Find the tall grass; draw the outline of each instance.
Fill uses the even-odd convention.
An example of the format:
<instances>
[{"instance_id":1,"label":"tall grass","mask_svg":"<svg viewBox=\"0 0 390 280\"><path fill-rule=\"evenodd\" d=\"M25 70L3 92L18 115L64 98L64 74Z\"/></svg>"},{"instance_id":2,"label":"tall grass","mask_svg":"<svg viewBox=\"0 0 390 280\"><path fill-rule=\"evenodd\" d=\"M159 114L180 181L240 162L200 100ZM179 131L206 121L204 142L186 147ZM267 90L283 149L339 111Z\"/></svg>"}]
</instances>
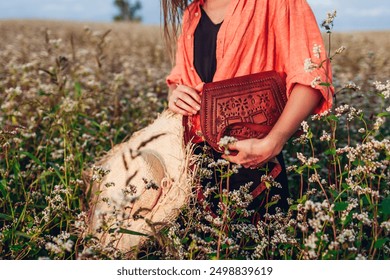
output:
<instances>
[{"instance_id":1,"label":"tall grass","mask_svg":"<svg viewBox=\"0 0 390 280\"><path fill-rule=\"evenodd\" d=\"M390 73L387 50L390 44L386 33L333 34L333 53L340 45L347 45L347 50L333 61L335 71L336 105L332 112L309 119L302 138L286 145L286 160L289 167L290 211L266 215L257 226L247 222L248 214L244 207L252 200L246 195L248 186L243 186L239 192L218 194L224 197L219 217L212 217L195 198L190 208L184 209L177 221L149 240L147 246L130 254L124 254L112 248L104 248L91 236L84 236L88 198L82 173L109 149L152 121L166 106L167 89L164 81L171 68L158 28L131 24L84 25L55 22L36 22L2 21L0 27L2 38L0 45L0 256L4 259L116 259L120 258L225 259L389 259L389 240L390 223L389 170L390 151L388 118L389 114L389 85L386 81ZM215 169L219 172L230 173L236 168L224 162L213 163L205 154L200 162L204 164L200 176L206 176Z\"/></svg>"}]
</instances>

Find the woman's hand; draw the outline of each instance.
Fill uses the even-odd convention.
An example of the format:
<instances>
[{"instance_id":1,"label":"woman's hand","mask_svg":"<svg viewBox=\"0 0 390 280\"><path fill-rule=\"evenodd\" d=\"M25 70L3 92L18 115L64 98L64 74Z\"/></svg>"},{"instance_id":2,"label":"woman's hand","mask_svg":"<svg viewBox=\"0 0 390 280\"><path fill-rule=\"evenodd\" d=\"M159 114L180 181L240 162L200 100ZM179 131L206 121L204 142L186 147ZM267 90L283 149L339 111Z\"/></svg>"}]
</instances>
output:
<instances>
[{"instance_id":1,"label":"woman's hand","mask_svg":"<svg viewBox=\"0 0 390 280\"><path fill-rule=\"evenodd\" d=\"M175 86L170 86L170 90L169 101L168 105L171 111L185 116L194 115L200 110L200 105L201 99L197 91L190 87L182 85Z\"/></svg>"},{"instance_id":2,"label":"woman's hand","mask_svg":"<svg viewBox=\"0 0 390 280\"><path fill-rule=\"evenodd\" d=\"M233 150L238 152L235 156L229 155L223 155L222 157L227 160L234 163L242 165L245 168L252 168L252 169L260 167L278 155L281 151L284 143L279 143L273 140L268 137L261 139L249 139L238 141L229 145L228 148L233 151Z\"/></svg>"},{"instance_id":3,"label":"woman's hand","mask_svg":"<svg viewBox=\"0 0 390 280\"><path fill-rule=\"evenodd\" d=\"M286 105L281 115L269 134L264 139L250 139L239 141L228 146L229 149L238 151L238 154L234 156L224 156L224 158L234 163L240 164L247 168L255 168L262 165L280 153L284 145L287 141L296 131L299 127L302 121L305 120L318 104L322 97L322 95L320 91L304 85L296 84L293 89Z\"/></svg>"}]
</instances>

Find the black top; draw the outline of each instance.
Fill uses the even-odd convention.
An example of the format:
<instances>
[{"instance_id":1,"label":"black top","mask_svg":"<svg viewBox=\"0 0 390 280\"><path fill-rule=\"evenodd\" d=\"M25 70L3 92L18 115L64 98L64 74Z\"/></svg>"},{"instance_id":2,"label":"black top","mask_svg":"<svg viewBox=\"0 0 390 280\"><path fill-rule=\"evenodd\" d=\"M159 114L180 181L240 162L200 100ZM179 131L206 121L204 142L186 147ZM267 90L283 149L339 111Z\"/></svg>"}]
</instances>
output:
<instances>
[{"instance_id":1,"label":"black top","mask_svg":"<svg viewBox=\"0 0 390 280\"><path fill-rule=\"evenodd\" d=\"M207 83L212 81L216 70L216 49L217 35L220 28L222 22L218 24L214 24L203 9L201 9L201 18L197 27L195 31L194 38L194 65L197 72L202 81Z\"/></svg>"}]
</instances>

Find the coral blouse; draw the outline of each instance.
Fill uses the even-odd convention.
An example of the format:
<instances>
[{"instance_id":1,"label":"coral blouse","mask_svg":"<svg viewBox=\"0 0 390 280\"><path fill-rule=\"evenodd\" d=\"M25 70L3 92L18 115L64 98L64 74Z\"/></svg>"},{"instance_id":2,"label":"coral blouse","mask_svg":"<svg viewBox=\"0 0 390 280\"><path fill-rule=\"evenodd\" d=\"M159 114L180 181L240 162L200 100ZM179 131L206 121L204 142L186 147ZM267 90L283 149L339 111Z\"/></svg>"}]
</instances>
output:
<instances>
[{"instance_id":1,"label":"coral blouse","mask_svg":"<svg viewBox=\"0 0 390 280\"><path fill-rule=\"evenodd\" d=\"M333 88L322 86L318 82L313 85L313 81L320 78L321 82L331 83L331 70L319 69L308 71L305 67L305 62L310 57L312 62L318 64L326 59L326 52L321 33L313 13L306 0L231 0L218 34L217 39L216 55L217 65L213 81L217 81L259 72L273 70L277 71L286 82L287 98L296 83L315 87L322 92L323 99L313 113L320 113L331 108L332 104ZM184 12L182 24L182 31L178 40L175 65L167 79L167 84L182 84L194 88L201 93L204 84L194 68L194 33L201 17L201 1L193 1ZM187 130L195 142L202 142L199 115L189 117Z\"/></svg>"}]
</instances>

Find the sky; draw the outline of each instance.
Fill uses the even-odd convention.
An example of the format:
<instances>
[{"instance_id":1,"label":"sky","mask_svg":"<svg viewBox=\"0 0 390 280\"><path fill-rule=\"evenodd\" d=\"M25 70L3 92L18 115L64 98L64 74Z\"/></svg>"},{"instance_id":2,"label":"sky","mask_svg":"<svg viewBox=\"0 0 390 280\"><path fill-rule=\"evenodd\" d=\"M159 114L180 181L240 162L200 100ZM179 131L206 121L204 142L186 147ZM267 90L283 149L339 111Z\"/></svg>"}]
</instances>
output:
<instances>
[{"instance_id":1,"label":"sky","mask_svg":"<svg viewBox=\"0 0 390 280\"><path fill-rule=\"evenodd\" d=\"M33 18L40 19L72 20L89 22L93 21L110 22L117 11L114 5L114 0L13 0L9 1L5 0L0 0L0 19L29 19ZM335 21L335 31L384 30L390 30L390 0L307 0L311 6L319 22L326 18L327 12L337 11L337 17ZM143 7L140 14L145 24L152 24L156 25L160 24L160 0L141 0ZM130 0L130 2L135 2L135 0Z\"/></svg>"}]
</instances>

